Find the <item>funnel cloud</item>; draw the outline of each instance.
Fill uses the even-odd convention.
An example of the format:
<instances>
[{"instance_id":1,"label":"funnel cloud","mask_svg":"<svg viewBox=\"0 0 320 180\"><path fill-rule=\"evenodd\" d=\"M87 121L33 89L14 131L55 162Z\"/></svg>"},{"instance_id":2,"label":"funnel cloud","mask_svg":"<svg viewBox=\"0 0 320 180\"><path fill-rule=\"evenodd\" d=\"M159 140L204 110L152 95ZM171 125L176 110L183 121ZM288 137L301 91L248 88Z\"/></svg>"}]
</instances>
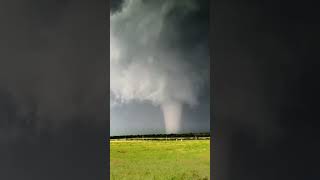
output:
<instances>
[{"instance_id":1,"label":"funnel cloud","mask_svg":"<svg viewBox=\"0 0 320 180\"><path fill-rule=\"evenodd\" d=\"M166 131L166 133L174 133L179 132L182 110L182 104L177 102L167 102L169 103L164 103L161 105L164 116Z\"/></svg>"}]
</instances>

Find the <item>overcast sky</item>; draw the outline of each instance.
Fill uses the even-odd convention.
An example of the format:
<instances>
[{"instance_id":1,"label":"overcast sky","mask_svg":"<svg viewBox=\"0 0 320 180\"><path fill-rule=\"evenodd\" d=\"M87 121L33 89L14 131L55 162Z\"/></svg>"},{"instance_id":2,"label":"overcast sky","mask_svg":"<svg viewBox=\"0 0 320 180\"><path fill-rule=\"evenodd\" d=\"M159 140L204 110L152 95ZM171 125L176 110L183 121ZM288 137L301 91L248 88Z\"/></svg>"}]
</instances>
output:
<instances>
[{"instance_id":1,"label":"overcast sky","mask_svg":"<svg viewBox=\"0 0 320 180\"><path fill-rule=\"evenodd\" d=\"M181 122L177 125L172 124L173 129L180 129L176 132L208 132L210 120L209 99L210 94L209 87L209 49L208 45L209 23L209 1L186 0L188 1L170 0L158 1L128 0L126 1L111 1L112 11L110 15L110 73L111 135L130 134L165 133L167 124L181 118ZM165 124L163 110L169 107L166 115L170 122ZM179 104L177 109L172 108L171 104ZM179 112L181 104L181 117Z\"/></svg>"}]
</instances>

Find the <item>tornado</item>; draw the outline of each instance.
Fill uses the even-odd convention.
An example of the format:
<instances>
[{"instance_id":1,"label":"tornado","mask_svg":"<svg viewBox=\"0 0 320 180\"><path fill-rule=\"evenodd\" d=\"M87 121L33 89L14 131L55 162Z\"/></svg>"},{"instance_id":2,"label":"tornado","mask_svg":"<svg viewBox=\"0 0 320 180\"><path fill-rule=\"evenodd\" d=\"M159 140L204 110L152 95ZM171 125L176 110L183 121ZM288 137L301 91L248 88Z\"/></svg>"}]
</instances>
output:
<instances>
[{"instance_id":1,"label":"tornado","mask_svg":"<svg viewBox=\"0 0 320 180\"><path fill-rule=\"evenodd\" d=\"M169 0L161 1L125 0L120 9L110 15L110 101L111 107L120 106L124 104L137 103L147 103L162 110L166 134L182 132L183 114L183 107L193 107L197 105L199 96L209 74L208 68L207 44L202 40L192 42L192 47L185 47L183 39L177 40L172 37L181 36L183 32L178 22L183 21L185 15L191 15L197 11L197 2L193 0L181 4L179 0L173 1ZM173 23L171 15L177 9L183 9L183 12L174 15L178 17L177 22Z\"/></svg>"},{"instance_id":2,"label":"tornado","mask_svg":"<svg viewBox=\"0 0 320 180\"><path fill-rule=\"evenodd\" d=\"M170 134L179 133L181 124L182 106L182 104L177 102L166 102L161 105L162 113L163 111L164 121L167 135L168 134Z\"/></svg>"}]
</instances>

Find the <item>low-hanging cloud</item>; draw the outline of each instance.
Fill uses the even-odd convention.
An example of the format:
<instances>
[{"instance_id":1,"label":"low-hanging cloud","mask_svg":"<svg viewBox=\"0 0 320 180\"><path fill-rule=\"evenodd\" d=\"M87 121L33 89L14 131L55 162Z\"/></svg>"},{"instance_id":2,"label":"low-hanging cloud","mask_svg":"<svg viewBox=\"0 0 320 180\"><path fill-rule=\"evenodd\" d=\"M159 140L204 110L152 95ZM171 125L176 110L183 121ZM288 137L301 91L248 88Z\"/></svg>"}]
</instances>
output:
<instances>
[{"instance_id":1,"label":"low-hanging cloud","mask_svg":"<svg viewBox=\"0 0 320 180\"><path fill-rule=\"evenodd\" d=\"M188 105L192 107L197 105L199 96L203 87L207 83L208 67L208 61L207 44L200 38L202 34L196 34L194 40L188 43L185 37L186 33L180 29L181 27L188 28L192 33L193 24L179 26L179 23L186 21L189 14L197 13L200 9L199 4L195 1L159 1L128 0L123 2L121 10L116 11L110 15L110 92L111 106L133 102L149 102L156 106L161 106L164 113L164 117L167 131L171 133L179 131L179 124L181 119L182 109L182 105Z\"/></svg>"}]
</instances>

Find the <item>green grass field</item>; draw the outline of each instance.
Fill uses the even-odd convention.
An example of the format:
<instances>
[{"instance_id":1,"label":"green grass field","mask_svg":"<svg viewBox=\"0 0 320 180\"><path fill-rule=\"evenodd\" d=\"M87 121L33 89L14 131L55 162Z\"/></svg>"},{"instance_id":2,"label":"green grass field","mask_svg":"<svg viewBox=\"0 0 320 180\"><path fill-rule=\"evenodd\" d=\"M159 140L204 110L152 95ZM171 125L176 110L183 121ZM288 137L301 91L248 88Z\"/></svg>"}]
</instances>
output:
<instances>
[{"instance_id":1,"label":"green grass field","mask_svg":"<svg viewBox=\"0 0 320 180\"><path fill-rule=\"evenodd\" d=\"M210 140L185 140L181 141L110 141L110 176L111 180L187 180L201 180L210 179Z\"/></svg>"}]
</instances>

